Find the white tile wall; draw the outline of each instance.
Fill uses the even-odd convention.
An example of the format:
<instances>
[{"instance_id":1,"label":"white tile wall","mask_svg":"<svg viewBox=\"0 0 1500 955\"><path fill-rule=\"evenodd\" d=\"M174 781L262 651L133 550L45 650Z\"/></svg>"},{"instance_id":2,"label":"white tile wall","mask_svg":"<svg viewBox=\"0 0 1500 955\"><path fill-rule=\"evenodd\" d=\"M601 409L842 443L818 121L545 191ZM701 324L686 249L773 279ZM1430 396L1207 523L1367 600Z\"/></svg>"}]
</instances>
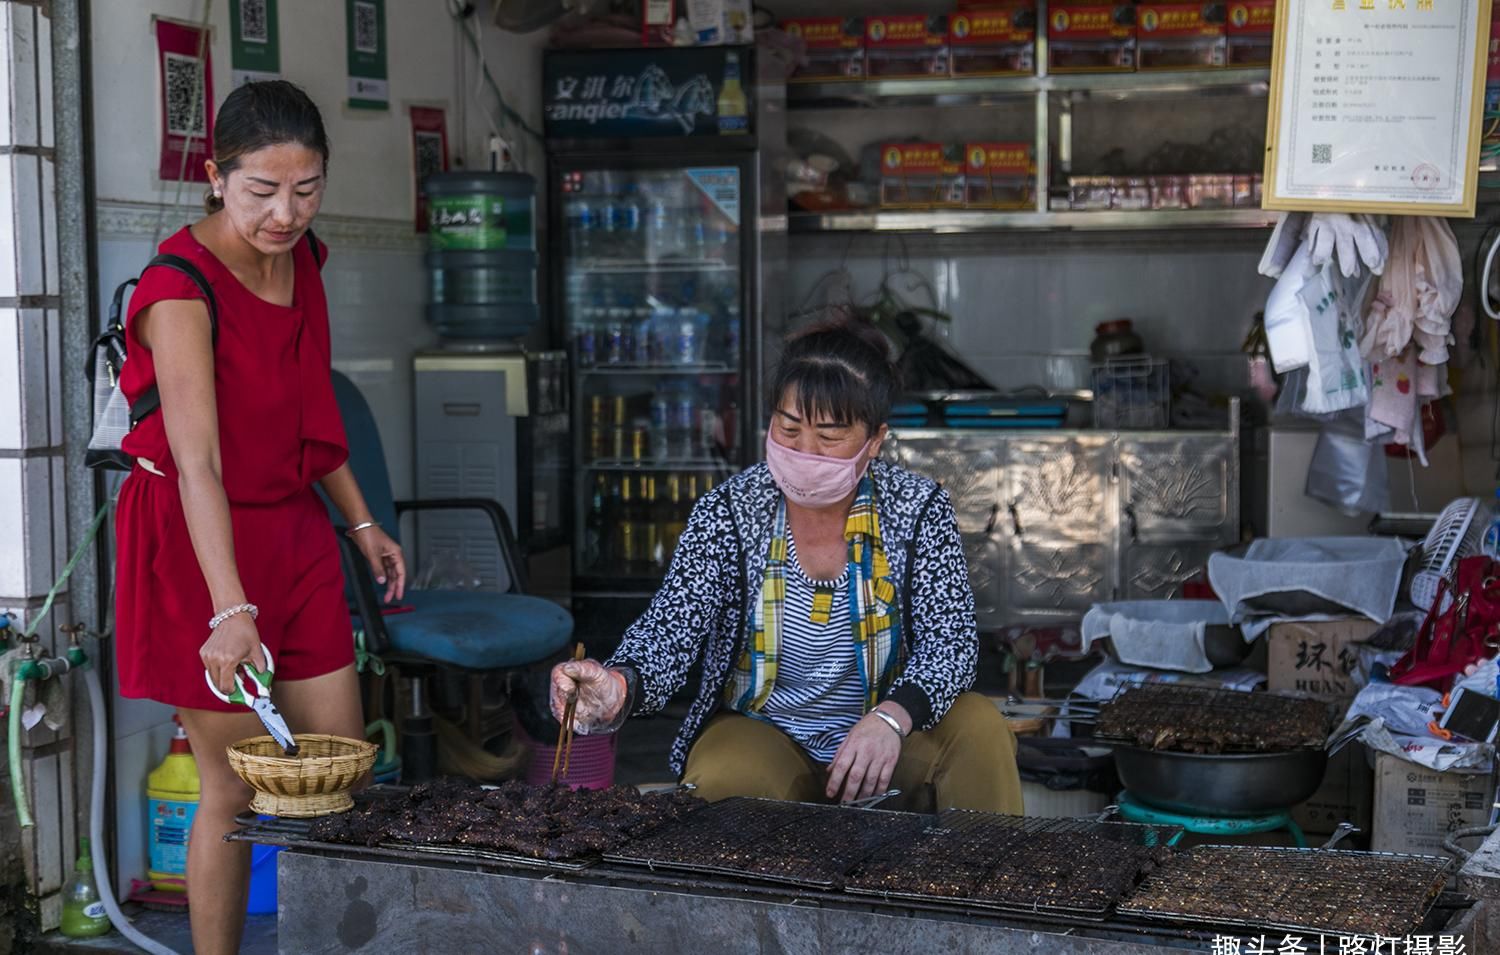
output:
<instances>
[{"instance_id":1,"label":"white tile wall","mask_svg":"<svg viewBox=\"0 0 1500 955\"><path fill-rule=\"evenodd\" d=\"M21 382L25 367L22 361L20 317L18 310L11 308L0 308L0 368L13 369L12 373L0 375L0 448L18 448L22 446L23 425L21 399Z\"/></svg>"},{"instance_id":2,"label":"white tile wall","mask_svg":"<svg viewBox=\"0 0 1500 955\"><path fill-rule=\"evenodd\" d=\"M27 553L24 545L26 502L23 492L22 473L22 459L0 459L0 525L3 542L0 546L0 597L22 598L28 595Z\"/></svg>"},{"instance_id":3,"label":"white tile wall","mask_svg":"<svg viewBox=\"0 0 1500 955\"><path fill-rule=\"evenodd\" d=\"M11 116L11 90L12 86L10 65L12 45L9 28L13 4L0 4L0 144L7 145L12 143Z\"/></svg>"},{"instance_id":4,"label":"white tile wall","mask_svg":"<svg viewBox=\"0 0 1500 955\"><path fill-rule=\"evenodd\" d=\"M17 287L15 261L17 252L17 231L15 227L15 191L11 163L0 158L0 297L9 298L17 295Z\"/></svg>"},{"instance_id":5,"label":"white tile wall","mask_svg":"<svg viewBox=\"0 0 1500 955\"><path fill-rule=\"evenodd\" d=\"M46 293L45 261L42 242L43 216L41 161L36 155L13 155L3 160L10 165L14 204L11 221L16 239L16 288L19 295L40 295Z\"/></svg>"},{"instance_id":6,"label":"white tile wall","mask_svg":"<svg viewBox=\"0 0 1500 955\"><path fill-rule=\"evenodd\" d=\"M6 62L8 68L12 121L9 125L10 144L34 146L42 143L40 104L43 97L39 89L38 10L32 5L7 3L9 47Z\"/></svg>"},{"instance_id":7,"label":"white tile wall","mask_svg":"<svg viewBox=\"0 0 1500 955\"><path fill-rule=\"evenodd\" d=\"M27 309L23 310L0 310L0 362L13 355L15 362L0 366L15 369L0 387L0 408L12 409L10 415L0 414L0 447L27 450L59 446L61 439L61 409L59 371L60 332L56 310Z\"/></svg>"}]
</instances>

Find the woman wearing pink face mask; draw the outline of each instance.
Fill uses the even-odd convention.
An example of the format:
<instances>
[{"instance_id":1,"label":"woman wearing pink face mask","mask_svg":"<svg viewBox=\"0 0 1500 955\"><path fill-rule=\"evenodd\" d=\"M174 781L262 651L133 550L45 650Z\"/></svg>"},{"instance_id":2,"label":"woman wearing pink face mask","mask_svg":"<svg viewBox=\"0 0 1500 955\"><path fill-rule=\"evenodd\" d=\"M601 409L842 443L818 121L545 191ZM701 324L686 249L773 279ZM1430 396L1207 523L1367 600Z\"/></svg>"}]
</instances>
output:
<instances>
[{"instance_id":1,"label":"woman wearing pink face mask","mask_svg":"<svg viewBox=\"0 0 1500 955\"><path fill-rule=\"evenodd\" d=\"M1022 808L1013 734L991 701L967 690L973 685L978 639L964 550L949 496L931 480L878 460L897 383L884 336L864 322L817 325L789 338L771 387L772 411L764 464L746 470L705 496L695 507L662 587L610 660L561 663L552 672L552 711L560 718L567 698L576 695L575 730L580 733L613 732L627 717L660 711L702 659L700 688L671 753L671 768L711 801L738 794L801 801L852 800L900 788L912 805L1019 813Z\"/></svg>"}]
</instances>

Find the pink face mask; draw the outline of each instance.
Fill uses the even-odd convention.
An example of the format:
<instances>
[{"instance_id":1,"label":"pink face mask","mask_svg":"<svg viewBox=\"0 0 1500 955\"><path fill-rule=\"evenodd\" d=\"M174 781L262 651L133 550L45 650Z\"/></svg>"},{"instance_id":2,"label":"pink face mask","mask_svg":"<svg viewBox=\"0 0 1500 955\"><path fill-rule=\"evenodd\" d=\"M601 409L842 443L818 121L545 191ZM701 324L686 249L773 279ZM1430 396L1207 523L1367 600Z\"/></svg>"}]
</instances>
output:
<instances>
[{"instance_id":1,"label":"pink face mask","mask_svg":"<svg viewBox=\"0 0 1500 955\"><path fill-rule=\"evenodd\" d=\"M773 478L788 499L800 506L814 509L832 506L842 501L855 491L868 463L865 455L870 446L870 441L852 458L848 459L800 452L777 443L768 433L766 441L766 459Z\"/></svg>"}]
</instances>

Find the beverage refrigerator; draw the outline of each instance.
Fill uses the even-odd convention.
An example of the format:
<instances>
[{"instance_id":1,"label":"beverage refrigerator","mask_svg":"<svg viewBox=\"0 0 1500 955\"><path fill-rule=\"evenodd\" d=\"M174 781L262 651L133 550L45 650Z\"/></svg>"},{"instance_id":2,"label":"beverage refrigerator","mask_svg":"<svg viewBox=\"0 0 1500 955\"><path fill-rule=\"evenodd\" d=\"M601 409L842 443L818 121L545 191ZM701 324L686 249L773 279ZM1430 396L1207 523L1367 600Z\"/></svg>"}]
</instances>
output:
<instances>
[{"instance_id":1,"label":"beverage refrigerator","mask_svg":"<svg viewBox=\"0 0 1500 955\"><path fill-rule=\"evenodd\" d=\"M568 346L572 417L571 520L574 615L584 621L608 608L606 629L617 632L657 589L694 502L759 456L762 310L779 299L765 294L759 278L784 247L785 211L780 169L763 145L769 131L784 145L784 132L763 117L768 102L784 101L784 87L755 78L755 51L748 47L551 51L545 55L543 104L549 150L549 252L552 333Z\"/></svg>"}]
</instances>

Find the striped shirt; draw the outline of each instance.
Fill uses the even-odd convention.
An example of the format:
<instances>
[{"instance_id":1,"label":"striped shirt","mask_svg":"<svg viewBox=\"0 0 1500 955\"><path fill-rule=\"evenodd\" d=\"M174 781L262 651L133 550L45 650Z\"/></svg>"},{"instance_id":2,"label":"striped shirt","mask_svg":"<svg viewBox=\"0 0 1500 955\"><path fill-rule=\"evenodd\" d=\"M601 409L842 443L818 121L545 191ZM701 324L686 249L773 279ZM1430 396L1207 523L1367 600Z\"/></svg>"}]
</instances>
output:
<instances>
[{"instance_id":1,"label":"striped shirt","mask_svg":"<svg viewBox=\"0 0 1500 955\"><path fill-rule=\"evenodd\" d=\"M776 680L760 714L798 743L815 761L829 763L855 723L862 717L865 700L863 685L855 657L850 618L847 569L836 581L813 581L800 567L793 538L788 532L786 586L780 650ZM834 595L829 621L820 625L810 620L816 586L833 587Z\"/></svg>"}]
</instances>

